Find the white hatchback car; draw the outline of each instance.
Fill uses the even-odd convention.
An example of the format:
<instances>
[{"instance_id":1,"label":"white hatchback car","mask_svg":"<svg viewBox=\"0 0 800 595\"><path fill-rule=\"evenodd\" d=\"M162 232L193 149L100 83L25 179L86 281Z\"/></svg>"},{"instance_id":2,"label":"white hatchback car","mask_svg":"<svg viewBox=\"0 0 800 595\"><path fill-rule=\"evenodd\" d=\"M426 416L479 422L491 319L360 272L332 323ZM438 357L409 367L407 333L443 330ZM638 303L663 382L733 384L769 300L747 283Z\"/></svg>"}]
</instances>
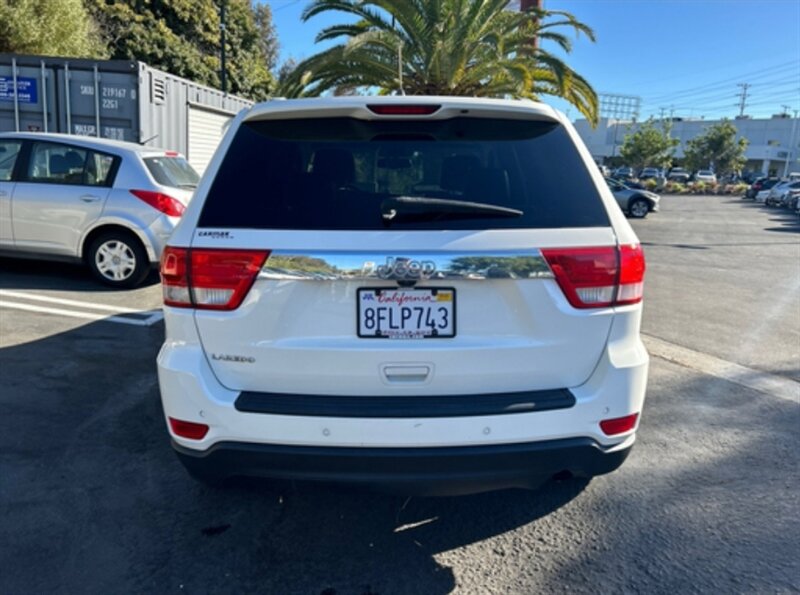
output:
<instances>
[{"instance_id":1,"label":"white hatchback car","mask_svg":"<svg viewBox=\"0 0 800 595\"><path fill-rule=\"evenodd\" d=\"M174 449L193 477L210 482L241 475L382 485L417 494L463 493L516 486L535 486L555 475L591 476L616 470L632 448L645 394L649 358L639 336L645 263L642 248L585 147L565 117L547 106L531 102L440 97L352 97L279 101L260 104L235 118L164 253L161 266L167 336L157 362L164 413Z\"/></svg>"},{"instance_id":2,"label":"white hatchback car","mask_svg":"<svg viewBox=\"0 0 800 595\"><path fill-rule=\"evenodd\" d=\"M717 183L717 178L713 171L709 170L698 170L694 175L694 180L698 182L702 182L706 183L715 184Z\"/></svg>"},{"instance_id":3,"label":"white hatchback car","mask_svg":"<svg viewBox=\"0 0 800 595\"><path fill-rule=\"evenodd\" d=\"M36 133L0 133L0 255L85 262L99 281L114 287L133 287L139 284L159 261L162 250L190 199L199 177L180 153L123 142L90 137L38 132Z\"/></svg>"}]
</instances>

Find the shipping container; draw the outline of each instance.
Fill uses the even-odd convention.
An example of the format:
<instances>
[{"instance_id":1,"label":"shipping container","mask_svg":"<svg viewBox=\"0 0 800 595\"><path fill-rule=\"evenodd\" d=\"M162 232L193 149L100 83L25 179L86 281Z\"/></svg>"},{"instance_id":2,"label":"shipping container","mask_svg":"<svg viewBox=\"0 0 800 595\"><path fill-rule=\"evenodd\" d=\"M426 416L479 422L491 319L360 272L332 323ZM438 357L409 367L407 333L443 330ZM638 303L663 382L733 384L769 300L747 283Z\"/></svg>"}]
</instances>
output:
<instances>
[{"instance_id":1,"label":"shipping container","mask_svg":"<svg viewBox=\"0 0 800 595\"><path fill-rule=\"evenodd\" d=\"M0 54L0 132L15 131L33 131L56 132L117 139L181 152L200 173L205 169L230 119L253 102L153 68L139 61L73 59L12 54Z\"/></svg>"}]
</instances>

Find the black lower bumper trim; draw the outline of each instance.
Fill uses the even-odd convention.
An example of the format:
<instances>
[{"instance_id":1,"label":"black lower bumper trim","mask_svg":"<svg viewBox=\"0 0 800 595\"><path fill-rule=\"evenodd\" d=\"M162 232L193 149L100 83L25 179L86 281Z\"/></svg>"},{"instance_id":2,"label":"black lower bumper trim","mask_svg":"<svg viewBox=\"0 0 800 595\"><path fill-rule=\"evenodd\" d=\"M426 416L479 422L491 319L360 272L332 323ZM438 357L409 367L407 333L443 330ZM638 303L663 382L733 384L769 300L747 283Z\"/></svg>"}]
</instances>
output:
<instances>
[{"instance_id":1,"label":"black lower bumper trim","mask_svg":"<svg viewBox=\"0 0 800 595\"><path fill-rule=\"evenodd\" d=\"M353 448L298 446L229 442L217 443L206 451L197 451L172 443L180 460L193 476L206 482L216 482L234 476L251 476L281 479L352 483L384 488L420 495L445 495L469 493L512 487L534 487L564 471L576 476L589 477L610 472L619 467L628 455L630 448L611 452L588 437L559 440L513 444L455 447L417 448Z\"/></svg>"},{"instance_id":2,"label":"black lower bumper trim","mask_svg":"<svg viewBox=\"0 0 800 595\"><path fill-rule=\"evenodd\" d=\"M494 394L427 396L354 396L290 394L243 391L234 403L240 412L318 417L375 418L391 418L454 417L527 413L569 408L575 405L576 399L568 389L547 390Z\"/></svg>"}]
</instances>

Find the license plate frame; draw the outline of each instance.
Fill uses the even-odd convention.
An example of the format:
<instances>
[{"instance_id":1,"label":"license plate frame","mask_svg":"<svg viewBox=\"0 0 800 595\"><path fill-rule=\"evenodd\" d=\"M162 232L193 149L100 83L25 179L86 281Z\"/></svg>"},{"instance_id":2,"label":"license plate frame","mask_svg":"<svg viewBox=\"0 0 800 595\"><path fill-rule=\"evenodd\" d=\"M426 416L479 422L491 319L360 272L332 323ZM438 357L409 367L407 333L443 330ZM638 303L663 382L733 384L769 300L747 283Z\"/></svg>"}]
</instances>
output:
<instances>
[{"instance_id":1,"label":"license plate frame","mask_svg":"<svg viewBox=\"0 0 800 595\"><path fill-rule=\"evenodd\" d=\"M450 339L455 338L457 331L456 320L457 310L456 289L451 287L362 287L357 289L356 302L356 333L358 338L367 339L389 339L398 340L421 339ZM385 292L390 292L394 295L401 294L427 293L433 297L437 297L437 301L432 303L450 304L449 311L450 324L446 327L452 330L448 333L440 333L438 329L429 334L423 334L419 331L400 334L386 334L366 333L362 332L362 295L371 293L376 297ZM438 299L439 293L450 296L449 300ZM394 307L399 308L403 307L403 302Z\"/></svg>"}]
</instances>

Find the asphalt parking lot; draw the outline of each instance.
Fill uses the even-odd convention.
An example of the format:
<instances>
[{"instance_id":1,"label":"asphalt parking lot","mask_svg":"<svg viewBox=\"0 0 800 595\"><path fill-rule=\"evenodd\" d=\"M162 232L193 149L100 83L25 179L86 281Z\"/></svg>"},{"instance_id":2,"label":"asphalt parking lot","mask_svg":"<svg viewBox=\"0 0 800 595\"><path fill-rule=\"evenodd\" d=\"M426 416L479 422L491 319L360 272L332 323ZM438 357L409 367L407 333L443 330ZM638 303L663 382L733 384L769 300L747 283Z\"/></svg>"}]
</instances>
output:
<instances>
[{"instance_id":1,"label":"asphalt parking lot","mask_svg":"<svg viewBox=\"0 0 800 595\"><path fill-rule=\"evenodd\" d=\"M646 250L648 269L643 333L653 356L647 401L636 447L620 471L590 481L552 482L536 492L506 491L459 498L411 499L334 487L244 481L223 489L204 488L189 479L170 450L159 403L154 361L163 336L158 280L136 291L108 291L96 286L82 268L0 259L0 486L0 593L94 593L127 592L320 594L634 592L659 593L790 593L800 589L800 220L786 211L769 210L733 197L663 197L662 211L634 224Z\"/></svg>"}]
</instances>

